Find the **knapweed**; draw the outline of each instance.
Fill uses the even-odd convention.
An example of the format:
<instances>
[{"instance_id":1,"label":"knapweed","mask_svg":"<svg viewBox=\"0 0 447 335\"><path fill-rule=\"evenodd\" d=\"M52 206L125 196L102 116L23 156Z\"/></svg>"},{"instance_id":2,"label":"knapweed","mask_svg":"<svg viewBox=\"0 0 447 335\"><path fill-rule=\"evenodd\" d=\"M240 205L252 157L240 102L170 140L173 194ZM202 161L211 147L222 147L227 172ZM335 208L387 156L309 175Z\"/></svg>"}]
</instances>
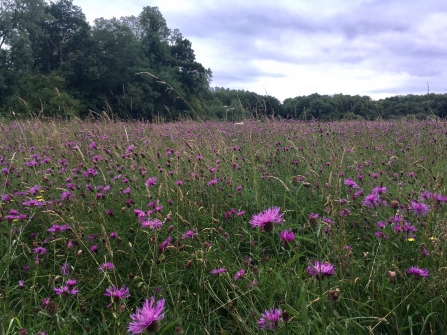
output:
<instances>
[{"instance_id":1,"label":"knapweed","mask_svg":"<svg viewBox=\"0 0 447 335\"><path fill-rule=\"evenodd\" d=\"M351 178L347 178L344 182L344 184L350 188L359 188L359 187L355 181Z\"/></svg>"},{"instance_id":2,"label":"knapweed","mask_svg":"<svg viewBox=\"0 0 447 335\"><path fill-rule=\"evenodd\" d=\"M126 299L130 297L129 290L125 285L118 289L114 284L112 287L108 287L104 296L110 297L113 301L114 302L116 303L123 299Z\"/></svg>"},{"instance_id":3,"label":"knapweed","mask_svg":"<svg viewBox=\"0 0 447 335\"><path fill-rule=\"evenodd\" d=\"M430 210L430 206L424 203L416 202L418 201L413 200L411 206L409 206L409 210L412 210L415 215L418 215L423 216L427 215Z\"/></svg>"},{"instance_id":4,"label":"knapweed","mask_svg":"<svg viewBox=\"0 0 447 335\"><path fill-rule=\"evenodd\" d=\"M289 249L289 243L291 243L294 239L295 236L293 232L289 229L280 232L279 235L281 239L284 243L284 247L285 249Z\"/></svg>"},{"instance_id":5,"label":"knapweed","mask_svg":"<svg viewBox=\"0 0 447 335\"><path fill-rule=\"evenodd\" d=\"M164 250L165 249L169 246L172 240L172 237L170 236L168 236L167 239L158 246L159 253L162 253Z\"/></svg>"},{"instance_id":6,"label":"knapweed","mask_svg":"<svg viewBox=\"0 0 447 335\"><path fill-rule=\"evenodd\" d=\"M142 221L141 224L143 228L149 228L152 230L159 230L161 227L163 223L160 220L156 219L147 219L149 220Z\"/></svg>"},{"instance_id":7,"label":"knapweed","mask_svg":"<svg viewBox=\"0 0 447 335\"><path fill-rule=\"evenodd\" d=\"M61 269L62 275L68 277L70 274L70 266L65 262L64 262L61 267Z\"/></svg>"},{"instance_id":8,"label":"knapweed","mask_svg":"<svg viewBox=\"0 0 447 335\"><path fill-rule=\"evenodd\" d=\"M62 287L55 287L54 290L57 295L67 296L71 294L71 295L75 295L79 292L78 291L76 287L70 287L67 285L66 285Z\"/></svg>"},{"instance_id":9,"label":"knapweed","mask_svg":"<svg viewBox=\"0 0 447 335\"><path fill-rule=\"evenodd\" d=\"M377 207L379 205L380 201L380 200L377 194L373 193L368 195L367 195L362 202L362 205L366 207L373 208Z\"/></svg>"},{"instance_id":10,"label":"knapweed","mask_svg":"<svg viewBox=\"0 0 447 335\"><path fill-rule=\"evenodd\" d=\"M154 186L157 184L157 177L152 177L148 179L147 179L145 184L147 187Z\"/></svg>"},{"instance_id":11,"label":"knapweed","mask_svg":"<svg viewBox=\"0 0 447 335\"><path fill-rule=\"evenodd\" d=\"M246 270L242 269L238 271L237 272L234 278L235 282L236 281L241 278L243 278L244 274L245 276L245 271Z\"/></svg>"},{"instance_id":12,"label":"knapweed","mask_svg":"<svg viewBox=\"0 0 447 335\"><path fill-rule=\"evenodd\" d=\"M280 214L280 207L273 207L256 214L254 214L251 219L250 222L253 228L259 227L262 231L267 232L272 232L274 223L279 224L283 224L283 219L284 213Z\"/></svg>"},{"instance_id":13,"label":"knapweed","mask_svg":"<svg viewBox=\"0 0 447 335\"><path fill-rule=\"evenodd\" d=\"M420 279L422 277L427 277L429 276L429 272L428 269L423 269L413 266L406 270L406 273L409 275L414 275L415 280L416 279Z\"/></svg>"},{"instance_id":14,"label":"knapweed","mask_svg":"<svg viewBox=\"0 0 447 335\"><path fill-rule=\"evenodd\" d=\"M218 274L226 272L226 268L224 267L217 269L210 270L212 271L210 273L214 275L220 275Z\"/></svg>"},{"instance_id":15,"label":"knapweed","mask_svg":"<svg viewBox=\"0 0 447 335\"><path fill-rule=\"evenodd\" d=\"M279 326L279 322L282 321L282 313L280 309L273 309L273 308L269 310L265 310L265 312L261 314L261 318L258 321L258 326L261 331L267 327L271 329L275 329Z\"/></svg>"},{"instance_id":16,"label":"knapweed","mask_svg":"<svg viewBox=\"0 0 447 335\"><path fill-rule=\"evenodd\" d=\"M316 277L318 279L324 279L325 276L331 276L335 274L335 270L333 265L327 262L315 261L311 265L307 267L306 271L312 276Z\"/></svg>"},{"instance_id":17,"label":"knapweed","mask_svg":"<svg viewBox=\"0 0 447 335\"><path fill-rule=\"evenodd\" d=\"M156 305L154 306L155 302L155 298L151 297L149 301L147 298L141 309L137 308L136 313L130 315L131 321L128 327L128 332L135 334L142 334L145 330L150 333L156 332L160 327L160 320L164 318L163 310L165 306L165 299L162 299L156 302Z\"/></svg>"},{"instance_id":18,"label":"knapweed","mask_svg":"<svg viewBox=\"0 0 447 335\"><path fill-rule=\"evenodd\" d=\"M309 223L312 228L315 228L317 224L319 215L316 213L311 213L309 216Z\"/></svg>"},{"instance_id":19,"label":"knapweed","mask_svg":"<svg viewBox=\"0 0 447 335\"><path fill-rule=\"evenodd\" d=\"M47 253L47 249L43 247L37 247L33 249L34 253L42 255L45 255Z\"/></svg>"},{"instance_id":20,"label":"knapweed","mask_svg":"<svg viewBox=\"0 0 447 335\"><path fill-rule=\"evenodd\" d=\"M113 271L115 269L114 264L110 262L105 262L107 263L104 263L97 269L102 272L109 271Z\"/></svg>"},{"instance_id":21,"label":"knapweed","mask_svg":"<svg viewBox=\"0 0 447 335\"><path fill-rule=\"evenodd\" d=\"M198 234L197 232L193 230L190 230L188 231L183 234L182 235L182 239L186 239L190 238L191 239L195 238Z\"/></svg>"}]
</instances>

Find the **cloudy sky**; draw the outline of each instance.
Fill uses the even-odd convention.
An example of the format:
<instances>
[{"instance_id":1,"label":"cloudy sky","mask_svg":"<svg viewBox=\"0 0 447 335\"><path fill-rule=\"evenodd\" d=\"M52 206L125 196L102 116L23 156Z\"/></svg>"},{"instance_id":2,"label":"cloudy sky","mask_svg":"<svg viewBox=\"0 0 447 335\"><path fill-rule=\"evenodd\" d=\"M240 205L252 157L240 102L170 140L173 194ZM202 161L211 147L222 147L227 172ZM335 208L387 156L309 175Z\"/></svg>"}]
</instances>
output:
<instances>
[{"instance_id":1,"label":"cloudy sky","mask_svg":"<svg viewBox=\"0 0 447 335\"><path fill-rule=\"evenodd\" d=\"M109 18L134 15L138 16L144 6L158 6L170 29L179 29L183 36L191 41L197 60L213 72L213 86L241 89L274 96L281 100L291 97L315 93L326 94L338 93L368 95L375 99L398 95L427 93L427 83L432 93L447 93L447 0L212 0L73 0L74 4L81 7L90 22L99 17Z\"/></svg>"}]
</instances>

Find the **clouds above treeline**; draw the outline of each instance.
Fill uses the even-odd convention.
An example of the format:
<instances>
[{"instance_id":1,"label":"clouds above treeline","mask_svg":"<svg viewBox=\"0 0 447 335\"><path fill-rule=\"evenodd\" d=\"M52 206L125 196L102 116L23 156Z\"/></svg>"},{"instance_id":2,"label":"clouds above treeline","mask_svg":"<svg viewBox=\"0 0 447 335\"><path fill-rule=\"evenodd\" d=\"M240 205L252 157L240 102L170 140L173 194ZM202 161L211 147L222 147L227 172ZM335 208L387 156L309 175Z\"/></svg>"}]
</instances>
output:
<instances>
[{"instance_id":1,"label":"clouds above treeline","mask_svg":"<svg viewBox=\"0 0 447 335\"><path fill-rule=\"evenodd\" d=\"M375 99L401 94L425 94L429 83L431 93L447 93L447 0L418 1L386 0L371 1L349 0L332 0L264 1L254 0L236 1L189 0L131 1L73 0L74 4L80 6L91 22L98 17L109 18L139 14L144 6L158 6L171 29L179 28L185 38L191 41L198 61L213 71L213 86L250 90L262 94L267 93L280 99L314 93L327 94L335 93L368 95Z\"/></svg>"}]
</instances>

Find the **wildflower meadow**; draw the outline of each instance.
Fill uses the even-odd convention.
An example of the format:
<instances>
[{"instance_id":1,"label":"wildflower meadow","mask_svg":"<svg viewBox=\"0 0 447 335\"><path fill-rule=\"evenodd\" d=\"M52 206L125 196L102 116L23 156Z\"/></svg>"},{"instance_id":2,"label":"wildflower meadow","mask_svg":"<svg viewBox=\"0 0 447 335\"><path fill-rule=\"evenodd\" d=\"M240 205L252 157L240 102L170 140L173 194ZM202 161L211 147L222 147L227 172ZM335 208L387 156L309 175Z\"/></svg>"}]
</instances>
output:
<instances>
[{"instance_id":1,"label":"wildflower meadow","mask_svg":"<svg viewBox=\"0 0 447 335\"><path fill-rule=\"evenodd\" d=\"M447 123L436 119L420 121L351 121L329 122L264 119L235 123L186 121L167 123L128 122L109 120L42 120L1 122L0 157L0 333L8 334L254 334L447 334L447 264L446 257L447 225Z\"/></svg>"}]
</instances>

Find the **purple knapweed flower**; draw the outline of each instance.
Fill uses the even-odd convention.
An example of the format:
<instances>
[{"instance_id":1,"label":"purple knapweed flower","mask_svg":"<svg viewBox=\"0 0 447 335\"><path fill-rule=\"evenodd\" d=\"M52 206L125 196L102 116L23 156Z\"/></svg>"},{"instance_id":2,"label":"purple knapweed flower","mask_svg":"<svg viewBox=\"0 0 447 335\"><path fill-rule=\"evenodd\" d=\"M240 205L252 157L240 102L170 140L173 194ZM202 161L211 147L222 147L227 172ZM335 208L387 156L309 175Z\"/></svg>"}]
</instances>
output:
<instances>
[{"instance_id":1,"label":"purple knapweed flower","mask_svg":"<svg viewBox=\"0 0 447 335\"><path fill-rule=\"evenodd\" d=\"M42 307L45 308L48 303L50 302L50 298L44 298L41 302Z\"/></svg>"},{"instance_id":2,"label":"purple knapweed flower","mask_svg":"<svg viewBox=\"0 0 447 335\"><path fill-rule=\"evenodd\" d=\"M79 291L74 287L70 287L66 285L62 287L55 287L54 290L57 295L60 295L67 296L71 294L72 295L76 295Z\"/></svg>"},{"instance_id":3,"label":"purple knapweed flower","mask_svg":"<svg viewBox=\"0 0 447 335\"><path fill-rule=\"evenodd\" d=\"M273 207L256 214L254 214L251 219L250 222L253 228L259 227L262 231L267 232L272 232L274 223L279 224L283 224L283 219L284 213L280 214L280 207Z\"/></svg>"},{"instance_id":4,"label":"purple knapweed flower","mask_svg":"<svg viewBox=\"0 0 447 335\"><path fill-rule=\"evenodd\" d=\"M113 271L115 268L114 264L110 262L105 262L107 263L104 263L97 269L102 272L109 271Z\"/></svg>"},{"instance_id":5,"label":"purple knapweed flower","mask_svg":"<svg viewBox=\"0 0 447 335\"><path fill-rule=\"evenodd\" d=\"M362 202L362 203L365 207L374 208L378 206L380 202L378 195L373 193L366 196Z\"/></svg>"},{"instance_id":6,"label":"purple knapweed flower","mask_svg":"<svg viewBox=\"0 0 447 335\"><path fill-rule=\"evenodd\" d=\"M134 335L143 333L145 331L151 332L155 332L159 329L160 325L160 320L164 318L163 310L165 306L165 299L158 300L154 307L155 298L151 296L150 301L147 298L141 309L137 308L136 313L130 315L131 321L128 327L128 331Z\"/></svg>"},{"instance_id":7,"label":"purple knapweed flower","mask_svg":"<svg viewBox=\"0 0 447 335\"><path fill-rule=\"evenodd\" d=\"M279 233L279 235L282 241L286 243L286 244L292 242L295 236L293 232L289 229L287 230L285 230Z\"/></svg>"},{"instance_id":8,"label":"purple knapweed flower","mask_svg":"<svg viewBox=\"0 0 447 335\"><path fill-rule=\"evenodd\" d=\"M157 219L148 219L150 220L142 221L141 224L143 228L149 228L152 230L159 230L161 227L163 223L159 220Z\"/></svg>"},{"instance_id":9,"label":"purple knapweed flower","mask_svg":"<svg viewBox=\"0 0 447 335\"><path fill-rule=\"evenodd\" d=\"M68 277L70 274L70 265L69 267L68 263L64 262L61 267L61 271L62 275Z\"/></svg>"},{"instance_id":10,"label":"purple knapweed flower","mask_svg":"<svg viewBox=\"0 0 447 335\"><path fill-rule=\"evenodd\" d=\"M47 249L43 247L37 247L33 249L34 253L42 255L45 255L47 253Z\"/></svg>"},{"instance_id":11,"label":"purple knapweed flower","mask_svg":"<svg viewBox=\"0 0 447 335\"><path fill-rule=\"evenodd\" d=\"M194 238L199 234L193 230L190 230L188 231L182 235L182 239Z\"/></svg>"},{"instance_id":12,"label":"purple knapweed flower","mask_svg":"<svg viewBox=\"0 0 447 335\"><path fill-rule=\"evenodd\" d=\"M327 262L314 261L311 265L307 267L306 271L312 276L316 277L318 279L324 279L325 276L331 276L335 274L335 270L333 265Z\"/></svg>"},{"instance_id":13,"label":"purple knapweed flower","mask_svg":"<svg viewBox=\"0 0 447 335\"><path fill-rule=\"evenodd\" d=\"M69 191L64 191L63 193L62 191L61 198L62 201L71 200L73 196L72 193L68 192Z\"/></svg>"},{"instance_id":14,"label":"purple knapweed flower","mask_svg":"<svg viewBox=\"0 0 447 335\"><path fill-rule=\"evenodd\" d=\"M62 232L69 229L69 226L67 225L62 225L62 226L55 224L53 224L47 231L54 234L60 232Z\"/></svg>"},{"instance_id":15,"label":"purple knapweed flower","mask_svg":"<svg viewBox=\"0 0 447 335\"><path fill-rule=\"evenodd\" d=\"M267 327L271 329L274 329L279 326L279 322L283 320L282 319L281 314L282 314L280 309L275 309L271 308L270 310L265 310L265 312L261 314L261 318L258 321L258 326L261 331Z\"/></svg>"},{"instance_id":16,"label":"purple knapweed flower","mask_svg":"<svg viewBox=\"0 0 447 335\"><path fill-rule=\"evenodd\" d=\"M344 182L345 185L351 188L359 188L359 187L355 181L351 178L347 178Z\"/></svg>"},{"instance_id":17,"label":"purple knapweed flower","mask_svg":"<svg viewBox=\"0 0 447 335\"><path fill-rule=\"evenodd\" d=\"M381 239L387 239L387 235L382 231L377 231L376 233L375 231L375 236Z\"/></svg>"},{"instance_id":18,"label":"purple knapweed flower","mask_svg":"<svg viewBox=\"0 0 447 335\"><path fill-rule=\"evenodd\" d=\"M425 277L429 276L429 272L428 269L423 269L413 266L406 270L406 273L410 275L414 275L415 280L416 279L420 279L421 277Z\"/></svg>"},{"instance_id":19,"label":"purple knapweed flower","mask_svg":"<svg viewBox=\"0 0 447 335\"><path fill-rule=\"evenodd\" d=\"M171 241L172 241L172 237L170 236L168 236L166 240L159 245L158 248L158 249L161 254L164 250L165 249L169 246Z\"/></svg>"},{"instance_id":20,"label":"purple knapweed flower","mask_svg":"<svg viewBox=\"0 0 447 335\"><path fill-rule=\"evenodd\" d=\"M210 270L212 271L210 273L214 275L220 275L218 274L226 272L226 268L224 267L217 269Z\"/></svg>"},{"instance_id":21,"label":"purple knapweed flower","mask_svg":"<svg viewBox=\"0 0 447 335\"><path fill-rule=\"evenodd\" d=\"M216 184L217 184L218 180L216 179L214 179L210 181L207 183L207 186L212 186Z\"/></svg>"},{"instance_id":22,"label":"purple knapweed flower","mask_svg":"<svg viewBox=\"0 0 447 335\"><path fill-rule=\"evenodd\" d=\"M154 186L157 184L157 177L153 176L155 177L152 177L146 180L145 184L147 187Z\"/></svg>"},{"instance_id":23,"label":"purple knapweed flower","mask_svg":"<svg viewBox=\"0 0 447 335\"><path fill-rule=\"evenodd\" d=\"M413 200L411 206L409 206L409 210L412 210L415 215L418 215L423 216L427 215L430 210L430 206L424 203L416 202L418 201Z\"/></svg>"},{"instance_id":24,"label":"purple knapweed flower","mask_svg":"<svg viewBox=\"0 0 447 335\"><path fill-rule=\"evenodd\" d=\"M372 194L381 195L381 194L386 193L387 189L385 186L378 186L380 187L376 187L372 189Z\"/></svg>"},{"instance_id":25,"label":"purple knapweed flower","mask_svg":"<svg viewBox=\"0 0 447 335\"><path fill-rule=\"evenodd\" d=\"M129 291L129 287L128 289L124 284L119 290L114 284L113 286L106 289L106 294L105 292L104 296L112 297L111 298L114 302L118 302L123 299L126 299L130 297Z\"/></svg>"},{"instance_id":26,"label":"purple knapweed flower","mask_svg":"<svg viewBox=\"0 0 447 335\"><path fill-rule=\"evenodd\" d=\"M68 279L65 283L65 285L69 287L70 288L74 287L76 285L77 281L74 279Z\"/></svg>"},{"instance_id":27,"label":"purple knapweed flower","mask_svg":"<svg viewBox=\"0 0 447 335\"><path fill-rule=\"evenodd\" d=\"M241 278L243 278L244 274L245 274L245 270L244 269L240 269L242 270L237 271L235 275L234 280L236 281Z\"/></svg>"}]
</instances>

